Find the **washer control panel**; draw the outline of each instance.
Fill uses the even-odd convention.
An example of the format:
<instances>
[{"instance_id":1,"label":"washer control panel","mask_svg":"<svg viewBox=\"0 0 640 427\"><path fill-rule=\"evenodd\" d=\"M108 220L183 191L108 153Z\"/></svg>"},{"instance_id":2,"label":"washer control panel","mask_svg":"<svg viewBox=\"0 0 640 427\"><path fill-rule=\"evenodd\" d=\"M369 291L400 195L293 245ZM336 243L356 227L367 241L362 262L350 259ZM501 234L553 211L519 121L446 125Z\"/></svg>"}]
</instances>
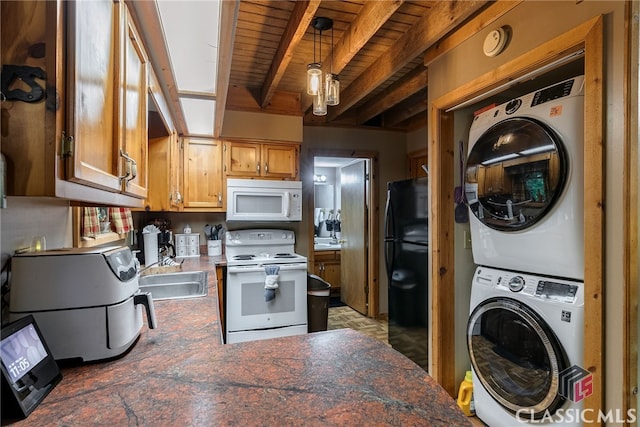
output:
<instances>
[{"instance_id":1,"label":"washer control panel","mask_svg":"<svg viewBox=\"0 0 640 427\"><path fill-rule=\"evenodd\" d=\"M572 302L575 300L578 289L577 285L571 285L563 283L558 283L551 281L539 280L536 290L536 296L547 299L565 302Z\"/></svg>"},{"instance_id":2,"label":"washer control panel","mask_svg":"<svg viewBox=\"0 0 640 427\"><path fill-rule=\"evenodd\" d=\"M525 281L523 277L521 276L514 276L509 280L508 285L509 289L514 292L518 292L522 290L523 289L525 285Z\"/></svg>"}]
</instances>

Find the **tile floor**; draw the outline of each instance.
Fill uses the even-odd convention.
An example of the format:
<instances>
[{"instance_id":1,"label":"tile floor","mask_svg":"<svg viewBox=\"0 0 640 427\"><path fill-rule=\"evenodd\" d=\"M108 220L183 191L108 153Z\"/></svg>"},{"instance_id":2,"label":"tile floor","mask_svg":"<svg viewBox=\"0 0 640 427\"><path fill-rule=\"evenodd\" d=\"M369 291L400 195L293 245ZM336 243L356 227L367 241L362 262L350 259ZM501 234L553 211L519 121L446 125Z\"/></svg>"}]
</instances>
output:
<instances>
[{"instance_id":1,"label":"tile floor","mask_svg":"<svg viewBox=\"0 0 640 427\"><path fill-rule=\"evenodd\" d=\"M386 320L377 320L368 318L362 315L348 306L341 306L339 307L330 307L328 311L328 316L327 329L330 330L345 328L351 328L388 344L388 326Z\"/></svg>"}]
</instances>

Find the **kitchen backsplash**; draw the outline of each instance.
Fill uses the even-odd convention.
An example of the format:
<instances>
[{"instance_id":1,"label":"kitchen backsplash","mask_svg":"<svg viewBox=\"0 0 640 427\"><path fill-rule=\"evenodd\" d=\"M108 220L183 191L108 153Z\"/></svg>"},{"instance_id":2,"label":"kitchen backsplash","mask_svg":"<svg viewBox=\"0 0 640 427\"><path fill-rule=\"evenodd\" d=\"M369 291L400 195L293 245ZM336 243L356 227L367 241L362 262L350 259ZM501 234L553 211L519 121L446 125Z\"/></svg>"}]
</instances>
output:
<instances>
[{"instance_id":1,"label":"kitchen backsplash","mask_svg":"<svg viewBox=\"0 0 640 427\"><path fill-rule=\"evenodd\" d=\"M190 226L192 233L200 233L200 243L205 245L205 240L204 229L206 225L213 225L222 224L225 231L227 229L225 221L226 217L225 213L188 212L187 212L132 212L135 228L138 230L157 219L166 220L170 222L170 228L174 234L178 234L183 233L185 227Z\"/></svg>"},{"instance_id":2,"label":"kitchen backsplash","mask_svg":"<svg viewBox=\"0 0 640 427\"><path fill-rule=\"evenodd\" d=\"M7 259L18 249L30 246L33 237L44 235L47 249L51 249L72 246L72 217L69 201L61 199L38 197L7 197L7 209L0 210L2 263L3 267Z\"/></svg>"}]
</instances>

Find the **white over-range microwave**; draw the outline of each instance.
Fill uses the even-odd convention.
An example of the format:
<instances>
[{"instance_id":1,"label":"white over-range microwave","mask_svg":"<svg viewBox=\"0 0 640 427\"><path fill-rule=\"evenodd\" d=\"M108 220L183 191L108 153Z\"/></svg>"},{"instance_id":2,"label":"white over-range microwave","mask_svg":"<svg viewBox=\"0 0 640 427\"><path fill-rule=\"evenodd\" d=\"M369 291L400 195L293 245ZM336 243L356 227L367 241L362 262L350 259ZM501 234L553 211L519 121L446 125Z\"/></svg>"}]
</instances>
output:
<instances>
[{"instance_id":1,"label":"white over-range microwave","mask_svg":"<svg viewBox=\"0 0 640 427\"><path fill-rule=\"evenodd\" d=\"M227 183L227 221L301 221L302 215L302 187L300 181L257 180L251 179L236 179L228 178Z\"/></svg>"}]
</instances>

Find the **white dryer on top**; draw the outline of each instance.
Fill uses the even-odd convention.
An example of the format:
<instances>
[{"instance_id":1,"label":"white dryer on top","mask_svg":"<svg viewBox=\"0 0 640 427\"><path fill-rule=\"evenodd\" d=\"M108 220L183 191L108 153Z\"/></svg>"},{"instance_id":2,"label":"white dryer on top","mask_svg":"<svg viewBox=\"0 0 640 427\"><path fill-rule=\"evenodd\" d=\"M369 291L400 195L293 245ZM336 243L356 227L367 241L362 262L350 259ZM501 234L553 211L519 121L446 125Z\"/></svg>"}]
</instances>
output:
<instances>
[{"instance_id":1,"label":"white dryer on top","mask_svg":"<svg viewBox=\"0 0 640 427\"><path fill-rule=\"evenodd\" d=\"M584 76L578 76L515 99L476 115L470 128L469 147L465 178L465 192L471 213L470 220L474 262L479 265L555 276L580 280L584 280L583 231L583 182Z\"/></svg>"}]
</instances>

